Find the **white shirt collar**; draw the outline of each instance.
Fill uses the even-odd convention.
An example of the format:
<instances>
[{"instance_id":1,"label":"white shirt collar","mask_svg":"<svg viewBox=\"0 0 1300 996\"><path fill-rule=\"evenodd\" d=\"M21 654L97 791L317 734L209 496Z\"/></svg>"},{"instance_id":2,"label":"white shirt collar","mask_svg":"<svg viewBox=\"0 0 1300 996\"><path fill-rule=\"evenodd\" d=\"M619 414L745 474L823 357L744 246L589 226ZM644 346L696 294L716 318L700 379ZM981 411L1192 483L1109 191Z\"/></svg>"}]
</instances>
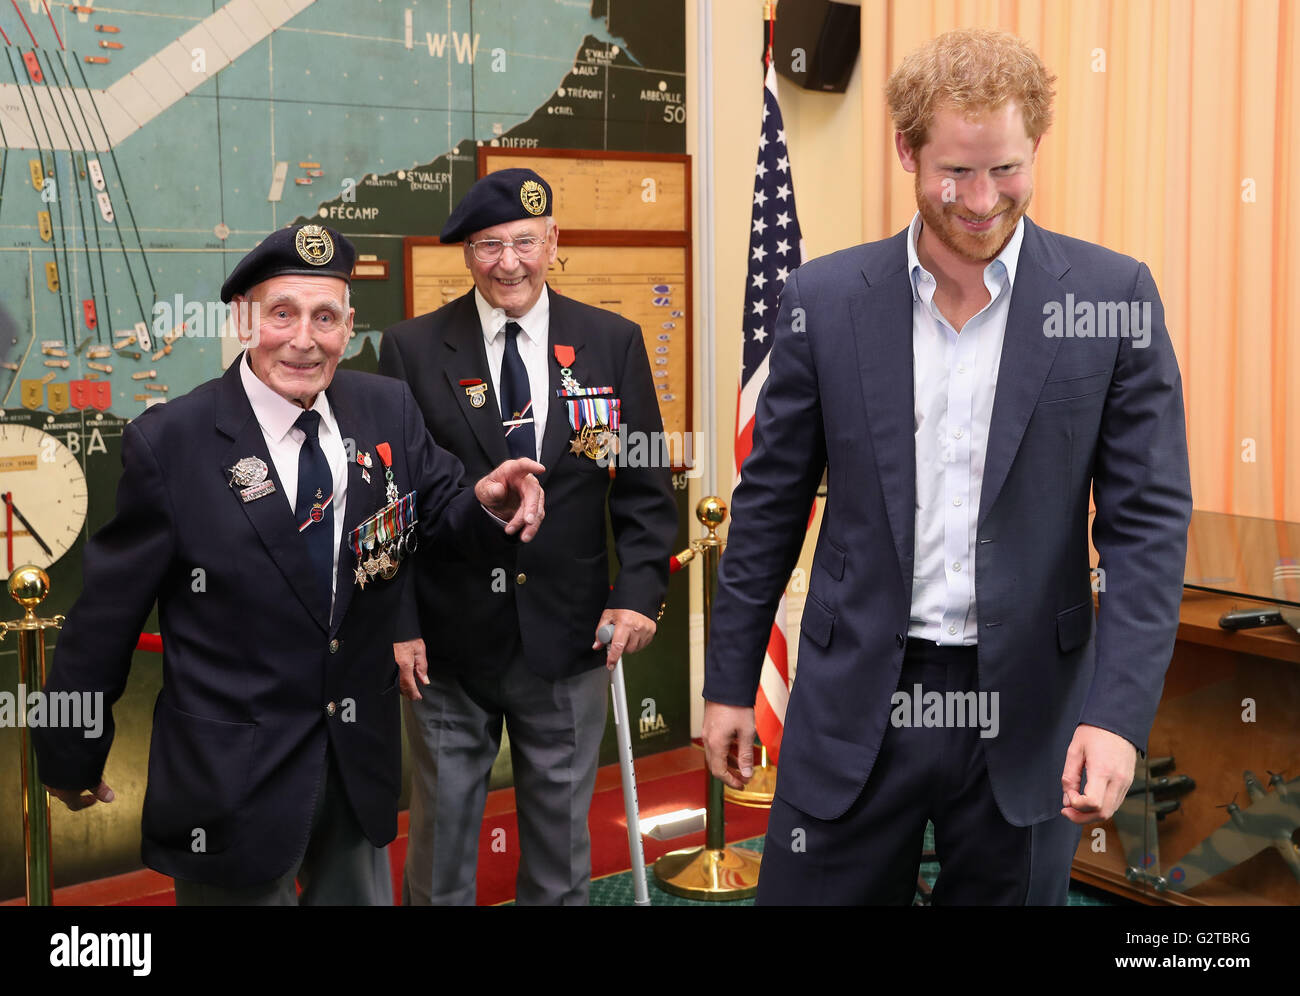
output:
<instances>
[{"instance_id":1,"label":"white shirt collar","mask_svg":"<svg viewBox=\"0 0 1300 996\"><path fill-rule=\"evenodd\" d=\"M989 285L996 266L1000 263L1006 273L1008 290L1013 288L1025 226L1023 214L1018 221L1012 236L1004 248L984 269L985 285ZM918 210L915 214L908 231L907 245L908 263L908 273L913 292L914 300L920 300L916 282L918 271L927 272L920 262L916 246L922 226L921 216Z\"/></svg>"},{"instance_id":2,"label":"white shirt collar","mask_svg":"<svg viewBox=\"0 0 1300 996\"><path fill-rule=\"evenodd\" d=\"M485 343L490 347L507 322L512 320L519 324L524 333L534 344L544 348L546 343L546 335L549 322L549 287L544 286L543 290L534 306L520 318L510 319L501 308L492 308L476 286L474 293L474 299L478 312Z\"/></svg>"},{"instance_id":3,"label":"white shirt collar","mask_svg":"<svg viewBox=\"0 0 1300 996\"><path fill-rule=\"evenodd\" d=\"M247 350L240 357L240 377L254 414L259 424L272 440L282 441L304 410L277 393L255 375L249 363ZM336 432L334 418L325 391L317 393L312 409L320 414L322 427Z\"/></svg>"}]
</instances>

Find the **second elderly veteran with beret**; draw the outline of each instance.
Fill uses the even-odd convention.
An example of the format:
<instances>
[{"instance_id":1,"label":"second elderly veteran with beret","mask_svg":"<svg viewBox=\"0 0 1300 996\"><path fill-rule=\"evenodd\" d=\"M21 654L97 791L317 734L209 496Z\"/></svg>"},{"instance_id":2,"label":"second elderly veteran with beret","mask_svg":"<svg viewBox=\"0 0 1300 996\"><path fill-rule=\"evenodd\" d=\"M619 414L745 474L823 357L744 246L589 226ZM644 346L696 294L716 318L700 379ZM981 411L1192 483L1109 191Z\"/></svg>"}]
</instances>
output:
<instances>
[{"instance_id":1,"label":"second elderly veteran with beret","mask_svg":"<svg viewBox=\"0 0 1300 996\"><path fill-rule=\"evenodd\" d=\"M409 392L378 376L337 369L353 327L348 285L356 251L340 234L314 224L276 230L238 264L221 290L222 301L232 303L245 349L223 376L141 414L125 428L116 515L86 544L83 588L58 642L46 691L102 693L109 706L123 694L138 633L157 600L163 644L163 684L155 708L142 829L144 863L174 878L180 904L391 904L392 894L382 849L395 835L401 759L393 622L412 575L407 563L417 543L508 548L507 534L530 540L543 515L535 461L511 460L466 489L460 462L432 442ZM114 729L111 717L100 740L69 729L35 730L40 773L50 792L74 810L114 800L104 774Z\"/></svg>"},{"instance_id":2,"label":"second elderly veteran with beret","mask_svg":"<svg viewBox=\"0 0 1300 996\"><path fill-rule=\"evenodd\" d=\"M549 184L531 169L506 169L486 175L467 192L440 233L443 243L460 242L475 289L437 311L403 322L384 333L379 371L407 380L436 440L459 457L469 478L508 456L537 458L546 467L547 525L530 548L467 555L438 543L422 549L415 562L419 618L403 624L412 641L397 656L402 665L408 740L415 765L404 895L411 904L472 904L475 900L479 833L489 778L505 722L509 734L521 851L516 894L520 904L585 904L591 872L587 821L609 695L606 665L650 643L664 596L677 523L660 415L641 329L628 320L555 293L545 281L559 244ZM610 441L620 435L649 460L620 460ZM615 628L607 649L596 638L605 623ZM619 567L611 588L609 534Z\"/></svg>"}]
</instances>

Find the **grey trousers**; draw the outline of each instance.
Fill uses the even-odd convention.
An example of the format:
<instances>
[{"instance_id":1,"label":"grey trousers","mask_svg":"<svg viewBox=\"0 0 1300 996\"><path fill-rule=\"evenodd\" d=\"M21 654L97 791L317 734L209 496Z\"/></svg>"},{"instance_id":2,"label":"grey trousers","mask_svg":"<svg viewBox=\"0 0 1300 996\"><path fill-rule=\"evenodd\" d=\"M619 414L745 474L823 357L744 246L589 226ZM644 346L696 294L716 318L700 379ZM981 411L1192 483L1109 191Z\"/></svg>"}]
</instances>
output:
<instances>
[{"instance_id":1,"label":"grey trousers","mask_svg":"<svg viewBox=\"0 0 1300 996\"><path fill-rule=\"evenodd\" d=\"M506 852L519 848L516 902L531 905L584 905L588 900L591 868L588 818L609 696L609 675L603 666L553 683L532 673L517 653L504 673L490 677L429 672L431 685L421 687L422 701L402 700L413 764L409 843L403 883L404 905L474 905L479 839L491 768L499 750L503 719L508 728L515 787L519 840L494 840Z\"/></svg>"},{"instance_id":2,"label":"grey trousers","mask_svg":"<svg viewBox=\"0 0 1300 996\"><path fill-rule=\"evenodd\" d=\"M246 906L392 906L392 880L387 847L377 848L368 840L356 820L335 767L332 750L327 748L327 773L313 814L308 843L302 856L284 876L266 883L245 887L230 887L175 879L177 906L241 905ZM302 885L301 897L296 890L295 881Z\"/></svg>"}]
</instances>

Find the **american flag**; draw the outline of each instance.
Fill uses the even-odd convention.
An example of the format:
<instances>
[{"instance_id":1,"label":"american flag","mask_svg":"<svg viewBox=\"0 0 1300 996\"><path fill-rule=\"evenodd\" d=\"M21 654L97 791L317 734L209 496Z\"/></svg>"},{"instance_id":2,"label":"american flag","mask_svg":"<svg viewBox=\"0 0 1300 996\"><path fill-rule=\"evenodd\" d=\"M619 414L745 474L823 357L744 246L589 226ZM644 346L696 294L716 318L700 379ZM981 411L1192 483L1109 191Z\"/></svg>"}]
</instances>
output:
<instances>
[{"instance_id":1,"label":"american flag","mask_svg":"<svg viewBox=\"0 0 1300 996\"><path fill-rule=\"evenodd\" d=\"M742 465L752 448L756 403L768 374L768 361L778 310L780 294L789 273L803 261L804 248L796 213L784 127L776 90L776 74L769 48L766 66L763 115L755 174L748 270L742 323L743 341L734 449L736 481L740 480ZM778 758L789 691L788 649L786 631L786 597L782 595L770 633L754 710L758 735L774 761Z\"/></svg>"}]
</instances>

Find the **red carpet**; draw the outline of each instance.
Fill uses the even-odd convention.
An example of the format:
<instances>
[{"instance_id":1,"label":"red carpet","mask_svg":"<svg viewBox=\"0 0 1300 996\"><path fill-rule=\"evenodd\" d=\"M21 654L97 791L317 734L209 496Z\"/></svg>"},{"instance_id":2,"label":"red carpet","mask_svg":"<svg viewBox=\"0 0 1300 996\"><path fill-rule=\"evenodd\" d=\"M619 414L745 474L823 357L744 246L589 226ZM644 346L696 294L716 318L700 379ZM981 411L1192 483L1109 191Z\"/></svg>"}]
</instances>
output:
<instances>
[{"instance_id":1,"label":"red carpet","mask_svg":"<svg viewBox=\"0 0 1300 996\"><path fill-rule=\"evenodd\" d=\"M694 746L640 759L636 762L638 796L641 818L682 809L703 807L707 789L702 750ZM513 790L501 790L490 797L480 838L477 904L491 905L513 899L519 858ZM589 820L592 839L592 874L594 879L630 869L625 812L619 769L616 764L599 770ZM768 811L729 805L725 807L726 838L729 843L760 835L766 831ZM672 850L703 845L703 831L666 842L643 838L647 863ZM404 860L406 842L405 813L402 828L390 851L398 868ZM492 851L493 829L505 828L505 853Z\"/></svg>"},{"instance_id":2,"label":"red carpet","mask_svg":"<svg viewBox=\"0 0 1300 996\"><path fill-rule=\"evenodd\" d=\"M636 768L641 817L704 805L706 786L701 748L693 746L637 759ZM480 839L477 900L480 905L493 905L513 899L519 858L513 789L502 789L489 794ZM593 879L628 870L630 866L619 768L615 765L599 769L589 820L591 826ZM55 890L56 906L133 905L174 905L172 878L147 870ZM768 812L727 804L726 809L726 841L732 842L760 835L766 831ZM407 846L408 813L399 814L398 837L390 847L396 895L400 900L400 880ZM702 845L705 835L701 832L666 842L644 839L646 861L651 862L668 851ZM504 829L504 851L493 851L493 830ZM22 905L21 898L0 905Z\"/></svg>"}]
</instances>

